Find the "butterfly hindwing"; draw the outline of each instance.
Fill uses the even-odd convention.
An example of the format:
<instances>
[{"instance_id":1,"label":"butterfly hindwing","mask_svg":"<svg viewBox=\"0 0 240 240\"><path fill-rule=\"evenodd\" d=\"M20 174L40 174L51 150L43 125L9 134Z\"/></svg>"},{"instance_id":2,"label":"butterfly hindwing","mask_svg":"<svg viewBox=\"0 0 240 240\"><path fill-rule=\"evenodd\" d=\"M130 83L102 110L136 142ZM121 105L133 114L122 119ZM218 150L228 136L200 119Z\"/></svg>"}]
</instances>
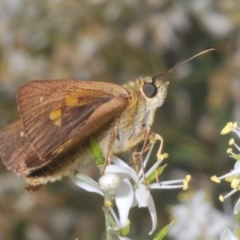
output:
<instances>
[{"instance_id":1,"label":"butterfly hindwing","mask_svg":"<svg viewBox=\"0 0 240 240\"><path fill-rule=\"evenodd\" d=\"M21 120L18 120L8 125L0 131L0 155L4 164L8 169L13 171L20 176L25 177L33 171L36 170L26 165L26 161L30 162L28 163L39 161L39 159L37 155L30 146L27 140L24 135Z\"/></svg>"}]
</instances>

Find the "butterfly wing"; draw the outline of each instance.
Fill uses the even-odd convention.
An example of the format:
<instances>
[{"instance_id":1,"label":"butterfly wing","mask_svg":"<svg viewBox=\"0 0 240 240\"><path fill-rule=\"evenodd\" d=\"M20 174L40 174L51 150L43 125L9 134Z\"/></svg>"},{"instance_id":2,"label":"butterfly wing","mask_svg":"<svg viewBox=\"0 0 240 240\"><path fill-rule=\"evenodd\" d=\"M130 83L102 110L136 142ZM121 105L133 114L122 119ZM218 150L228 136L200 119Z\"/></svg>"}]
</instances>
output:
<instances>
[{"instance_id":1,"label":"butterfly wing","mask_svg":"<svg viewBox=\"0 0 240 240\"><path fill-rule=\"evenodd\" d=\"M112 120L125 109L127 103L128 93L125 89L115 84L100 82L80 81L70 80L41 80L31 82L20 88L17 95L18 107L20 112L24 134L30 146L38 156L40 160L32 159L26 159L27 166L36 168L51 161L55 158L66 153L87 137L95 133Z\"/></svg>"},{"instance_id":2,"label":"butterfly wing","mask_svg":"<svg viewBox=\"0 0 240 240\"><path fill-rule=\"evenodd\" d=\"M32 170L27 166L25 161L26 159L31 162L38 161L39 161L39 158L30 146L27 140L24 135L24 132L23 132L21 120L18 120L8 125L0 131L0 155L2 159L4 164L7 168L8 169L23 177L27 176Z\"/></svg>"}]
</instances>

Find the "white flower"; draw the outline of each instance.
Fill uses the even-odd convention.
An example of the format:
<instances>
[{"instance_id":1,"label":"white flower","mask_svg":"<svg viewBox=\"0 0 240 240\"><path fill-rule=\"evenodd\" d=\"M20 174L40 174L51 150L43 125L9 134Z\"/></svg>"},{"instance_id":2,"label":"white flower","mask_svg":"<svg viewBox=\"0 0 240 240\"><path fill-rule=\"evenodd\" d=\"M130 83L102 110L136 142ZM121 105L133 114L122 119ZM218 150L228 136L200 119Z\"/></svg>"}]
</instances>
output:
<instances>
[{"instance_id":1,"label":"white flower","mask_svg":"<svg viewBox=\"0 0 240 240\"><path fill-rule=\"evenodd\" d=\"M227 152L231 158L235 159L236 161L234 165L234 169L230 172L219 177L215 176L212 176L211 180L215 182L220 183L222 179L224 179L229 182L232 189L229 193L224 196L220 195L219 199L223 202L225 199L232 195L240 190L240 154L238 153L236 154L234 153L232 148L228 148ZM236 133L240 138L240 128L238 127L236 121L235 123L229 122L223 129L220 134L226 134L232 132ZM235 214L239 213L240 209L240 198L235 205L234 210L234 214ZM233 145L237 150L239 152L240 152L240 147L235 143L234 139L230 139L229 144L229 145Z\"/></svg>"},{"instance_id":2,"label":"white flower","mask_svg":"<svg viewBox=\"0 0 240 240\"><path fill-rule=\"evenodd\" d=\"M188 176L183 180L164 181L159 184L158 182L154 183L150 183L146 185L146 181L152 181L152 176L154 173L154 179L156 179L155 175L160 171L159 166L166 155L161 155L162 160L158 159L156 163L145 173L144 169L149 159L153 146L151 147L143 163L143 166L138 173L131 167L123 161L116 157L113 157L112 164L106 166L103 176L100 177L99 184L90 178L79 173L70 176L76 185L88 191L98 193L105 197L114 199L119 213L119 220L117 217L112 208L110 207L111 213L119 229L129 227L129 221L128 217L130 209L135 206L142 207L148 207L152 222L152 228L149 234L151 234L156 229L157 223L157 217L155 205L151 194L150 189L172 189L181 188L186 189L188 185L188 181L190 180L190 176Z\"/></svg>"},{"instance_id":3,"label":"white flower","mask_svg":"<svg viewBox=\"0 0 240 240\"><path fill-rule=\"evenodd\" d=\"M220 240L238 240L238 238L232 233L230 229L226 228L225 228L223 232L222 232L220 236Z\"/></svg>"},{"instance_id":4,"label":"white flower","mask_svg":"<svg viewBox=\"0 0 240 240\"><path fill-rule=\"evenodd\" d=\"M70 175L71 180L78 186L89 192L94 192L106 197L105 198L105 204L109 209L114 220L115 220L117 227L116 231L116 236L121 240L130 240L129 238L119 235L118 232L121 228L128 227L129 223L128 216L129 211L132 205L134 196L133 197L133 192L132 185L127 178L122 178L121 174L109 173L105 172L104 176L101 176L99 180L99 185L97 182L85 175L83 175L78 172L77 173ZM121 209L120 214L120 221L117 217L111 206L112 206L111 200L114 198L115 199L117 207Z\"/></svg>"},{"instance_id":5,"label":"white flower","mask_svg":"<svg viewBox=\"0 0 240 240\"><path fill-rule=\"evenodd\" d=\"M179 240L195 240L199 239L210 240L215 240L219 239L219 236L223 228L230 226L232 222L229 217L213 207L211 203L207 199L205 193L202 191L197 191L190 199L186 200L181 203L176 205L171 208L171 212L174 223L170 229L169 234L172 237Z\"/></svg>"}]
</instances>

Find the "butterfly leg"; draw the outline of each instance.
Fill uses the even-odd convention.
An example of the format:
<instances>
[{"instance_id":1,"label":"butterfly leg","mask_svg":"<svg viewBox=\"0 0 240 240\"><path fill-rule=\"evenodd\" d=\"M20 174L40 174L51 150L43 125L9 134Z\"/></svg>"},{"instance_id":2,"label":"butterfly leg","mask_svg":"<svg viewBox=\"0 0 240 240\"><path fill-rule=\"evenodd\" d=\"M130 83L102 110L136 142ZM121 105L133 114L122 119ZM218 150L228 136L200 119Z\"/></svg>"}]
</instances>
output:
<instances>
[{"instance_id":1,"label":"butterfly leg","mask_svg":"<svg viewBox=\"0 0 240 240\"><path fill-rule=\"evenodd\" d=\"M163 148L164 140L162 136L158 134L152 132L150 136L149 135L149 139L150 143L156 143L154 142L159 141L160 144L159 147L157 154L157 159L161 158Z\"/></svg>"},{"instance_id":2,"label":"butterfly leg","mask_svg":"<svg viewBox=\"0 0 240 240\"><path fill-rule=\"evenodd\" d=\"M140 160L141 167L143 172L143 177L147 187L148 187L148 186L145 175L144 169L143 158L143 154L148 150L151 145L151 142L149 145L149 138L151 135L151 129L149 126L148 128L143 131L145 132L142 132L136 135L132 136L134 139L134 137L138 137L139 135L144 134L144 139L142 148L140 152L135 152L132 154L133 158L133 163L137 166L136 162L139 160Z\"/></svg>"},{"instance_id":3,"label":"butterfly leg","mask_svg":"<svg viewBox=\"0 0 240 240\"><path fill-rule=\"evenodd\" d=\"M110 132L110 136L107 148L107 153L105 158L104 165L102 169L102 174L104 174L105 169L107 165L111 164L111 159L112 151L114 143L114 142L116 138L119 139L118 129L117 122L113 125L113 126Z\"/></svg>"},{"instance_id":4,"label":"butterfly leg","mask_svg":"<svg viewBox=\"0 0 240 240\"><path fill-rule=\"evenodd\" d=\"M163 137L161 135L154 133L153 132L150 139L150 143L151 141L153 145L156 141L159 141L160 143L159 148L157 154L157 161L159 161L159 160L164 158L163 154L162 153L164 141ZM160 183L158 184L161 185L160 181L159 180L159 173L157 168L156 171L156 182Z\"/></svg>"},{"instance_id":5,"label":"butterfly leg","mask_svg":"<svg viewBox=\"0 0 240 240\"><path fill-rule=\"evenodd\" d=\"M162 159L165 157L162 155L163 145L164 141L162 136L158 134L152 132L150 128L148 128L145 133L144 139L143 146L140 152L134 152L133 155L133 161L136 165L136 163L139 159L143 170L145 168L143 161L143 157L142 159L143 154L147 152L151 146L155 144L158 140L160 143L157 154L157 159ZM156 181L160 184L158 177L159 173L157 169L156 171ZM145 176L145 172L143 171L143 176L145 180L146 186L148 186L147 181Z\"/></svg>"}]
</instances>

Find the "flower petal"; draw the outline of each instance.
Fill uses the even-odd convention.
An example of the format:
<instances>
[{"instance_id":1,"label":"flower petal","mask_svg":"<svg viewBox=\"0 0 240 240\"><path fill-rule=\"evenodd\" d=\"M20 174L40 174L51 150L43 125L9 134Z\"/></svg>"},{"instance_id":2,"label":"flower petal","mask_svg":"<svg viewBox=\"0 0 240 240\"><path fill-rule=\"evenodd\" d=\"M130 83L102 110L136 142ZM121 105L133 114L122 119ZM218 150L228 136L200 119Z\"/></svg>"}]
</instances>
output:
<instances>
[{"instance_id":1,"label":"flower petal","mask_svg":"<svg viewBox=\"0 0 240 240\"><path fill-rule=\"evenodd\" d=\"M149 198L149 202L148 207L150 214L152 222L152 229L149 233L150 236L155 230L157 226L157 215L155 205L152 197L150 194Z\"/></svg>"},{"instance_id":2,"label":"flower petal","mask_svg":"<svg viewBox=\"0 0 240 240\"><path fill-rule=\"evenodd\" d=\"M235 215L239 213L240 209L240 197L234 207L234 211L233 211Z\"/></svg>"},{"instance_id":3,"label":"flower petal","mask_svg":"<svg viewBox=\"0 0 240 240\"><path fill-rule=\"evenodd\" d=\"M147 188L146 185L142 184L139 184L137 189L135 191L135 195L138 202L139 207L147 207L149 203L150 192Z\"/></svg>"},{"instance_id":4,"label":"flower petal","mask_svg":"<svg viewBox=\"0 0 240 240\"><path fill-rule=\"evenodd\" d=\"M106 165L105 173L116 173L118 174L120 178L124 179L125 178L129 179L130 177L136 182L138 181L138 177L136 171L135 172L132 168L128 168L124 167L111 164L107 166Z\"/></svg>"},{"instance_id":5,"label":"flower petal","mask_svg":"<svg viewBox=\"0 0 240 240\"><path fill-rule=\"evenodd\" d=\"M113 158L111 160L115 165L127 168L130 168L128 164L119 158L115 156L113 156Z\"/></svg>"},{"instance_id":6,"label":"flower petal","mask_svg":"<svg viewBox=\"0 0 240 240\"><path fill-rule=\"evenodd\" d=\"M128 218L128 215L133 202L134 193L132 185L128 179L124 179L121 183L117 191L116 192L116 200L115 198L116 205L118 209L121 227L122 227L126 226Z\"/></svg>"},{"instance_id":7,"label":"flower petal","mask_svg":"<svg viewBox=\"0 0 240 240\"><path fill-rule=\"evenodd\" d=\"M74 183L81 188L89 192L94 192L99 194L103 196L103 193L98 186L98 183L94 181L90 178L84 175L80 175L84 178L80 179L72 174L69 176ZM94 184L92 184L88 183L89 178ZM86 179L86 182L82 180L82 179Z\"/></svg>"},{"instance_id":8,"label":"flower petal","mask_svg":"<svg viewBox=\"0 0 240 240\"><path fill-rule=\"evenodd\" d=\"M240 161L236 161L234 165L234 170L236 170L240 168Z\"/></svg>"}]
</instances>

